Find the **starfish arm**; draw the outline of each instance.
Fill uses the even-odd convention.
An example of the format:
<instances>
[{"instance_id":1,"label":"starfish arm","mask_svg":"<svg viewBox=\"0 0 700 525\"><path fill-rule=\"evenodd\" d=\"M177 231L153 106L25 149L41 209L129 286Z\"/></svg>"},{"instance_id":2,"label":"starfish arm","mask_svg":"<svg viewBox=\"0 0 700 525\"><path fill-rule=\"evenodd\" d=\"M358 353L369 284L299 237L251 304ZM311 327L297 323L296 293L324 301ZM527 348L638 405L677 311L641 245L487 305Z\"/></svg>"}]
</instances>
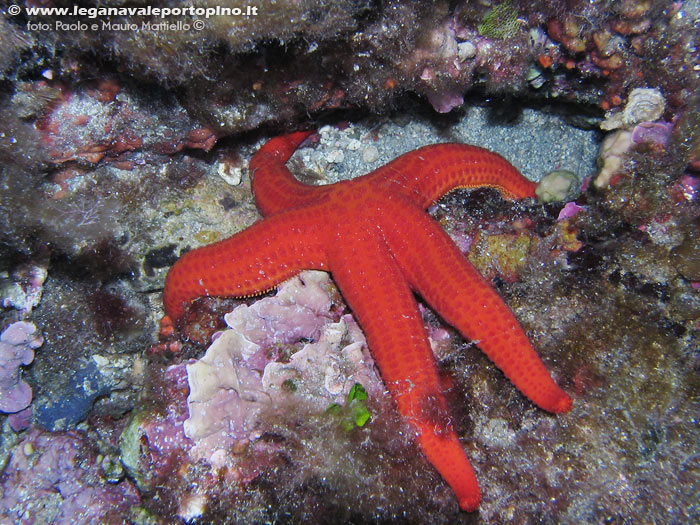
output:
<instances>
[{"instance_id":1,"label":"starfish arm","mask_svg":"<svg viewBox=\"0 0 700 525\"><path fill-rule=\"evenodd\" d=\"M264 216L305 204L317 198L321 193L325 191L324 187L306 185L296 180L285 164L300 144L313 132L309 131L302 131L274 138L267 142L252 158L249 166L252 182L252 189L256 199L257 206Z\"/></svg>"},{"instance_id":2,"label":"starfish arm","mask_svg":"<svg viewBox=\"0 0 700 525\"><path fill-rule=\"evenodd\" d=\"M393 255L410 284L446 321L456 328L466 337L477 343L479 347L504 373L523 394L541 408L554 413L570 411L572 404L571 399L552 379L511 310L438 225L419 210L407 204L401 206L395 201L394 206L402 210L388 211L383 217L401 217L403 222L409 221L413 227L408 231L400 228L389 219L389 223L383 225L383 231Z\"/></svg>"},{"instance_id":3,"label":"starfish arm","mask_svg":"<svg viewBox=\"0 0 700 525\"><path fill-rule=\"evenodd\" d=\"M189 302L200 296L249 296L264 292L305 269L327 269L326 257L315 211L311 208L300 208L272 216L222 241L193 250L182 256L170 270L166 278L163 301L167 315L176 322L180 321Z\"/></svg>"},{"instance_id":4,"label":"starfish arm","mask_svg":"<svg viewBox=\"0 0 700 525\"><path fill-rule=\"evenodd\" d=\"M372 235L369 227L342 236L342 243L337 243L329 252L329 263L335 281L364 331L373 356L385 383L396 403L399 411L417 431L419 444L429 461L440 473L457 495L461 508L470 511L479 506L480 492L474 472L451 425L431 350L413 294L383 241Z\"/></svg>"},{"instance_id":5,"label":"starfish arm","mask_svg":"<svg viewBox=\"0 0 700 525\"><path fill-rule=\"evenodd\" d=\"M465 144L447 143L427 146L405 154L365 177L373 183L383 184L392 191L399 192L407 197L418 206L424 209L431 205L444 195L457 188L493 187L499 190L505 198L514 199L533 197L536 184L522 176L519 171L500 155L479 147Z\"/></svg>"}]
</instances>

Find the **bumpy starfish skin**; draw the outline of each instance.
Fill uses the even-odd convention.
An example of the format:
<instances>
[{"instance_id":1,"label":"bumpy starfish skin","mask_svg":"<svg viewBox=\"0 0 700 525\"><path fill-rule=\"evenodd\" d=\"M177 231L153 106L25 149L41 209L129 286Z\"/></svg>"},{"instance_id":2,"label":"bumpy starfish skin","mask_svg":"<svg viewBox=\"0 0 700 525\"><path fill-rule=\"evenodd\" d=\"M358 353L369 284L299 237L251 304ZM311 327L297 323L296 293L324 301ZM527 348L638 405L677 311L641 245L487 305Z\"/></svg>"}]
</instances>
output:
<instances>
[{"instance_id":1,"label":"bumpy starfish skin","mask_svg":"<svg viewBox=\"0 0 700 525\"><path fill-rule=\"evenodd\" d=\"M418 441L426 456L456 493L462 509L472 511L479 505L480 493L476 477L451 424L431 350L413 292L417 293L447 321L479 346L523 394L544 410L559 413L571 410L572 400L555 384L508 307L424 209L447 192L460 187L496 187L508 198L533 197L535 187L503 158L482 148L459 144L439 144L415 150L363 177L326 186L307 186L296 180L284 164L310 132L298 132L270 140L252 159L250 167L256 201L265 219L224 241L189 252L174 265L167 276L164 297L165 312L177 323L182 319L186 305L199 296L245 296L260 293L306 269L328 269L364 331L379 370L400 411L417 431Z\"/></svg>"}]
</instances>

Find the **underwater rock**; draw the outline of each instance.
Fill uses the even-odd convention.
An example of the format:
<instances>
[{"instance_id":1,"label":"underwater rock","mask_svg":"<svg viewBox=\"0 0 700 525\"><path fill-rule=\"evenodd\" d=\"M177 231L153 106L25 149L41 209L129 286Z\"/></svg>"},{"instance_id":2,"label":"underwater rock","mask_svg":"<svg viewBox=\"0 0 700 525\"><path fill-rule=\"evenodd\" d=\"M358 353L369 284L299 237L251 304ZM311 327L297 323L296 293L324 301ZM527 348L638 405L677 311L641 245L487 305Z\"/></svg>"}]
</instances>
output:
<instances>
[{"instance_id":1,"label":"underwater rock","mask_svg":"<svg viewBox=\"0 0 700 525\"><path fill-rule=\"evenodd\" d=\"M698 220L689 228L687 228L685 238L682 243L674 248L671 252L671 261L673 265L682 276L690 281L696 282L700 281L700 232L698 232Z\"/></svg>"},{"instance_id":2,"label":"underwater rock","mask_svg":"<svg viewBox=\"0 0 700 525\"><path fill-rule=\"evenodd\" d=\"M463 62L467 60L471 59L475 57L477 53L477 49L476 45L469 41L464 41L457 44L457 52L459 59Z\"/></svg>"},{"instance_id":3,"label":"underwater rock","mask_svg":"<svg viewBox=\"0 0 700 525\"><path fill-rule=\"evenodd\" d=\"M185 364L166 367L160 379L169 403L161 410L149 407L133 411L119 438L120 459L139 489L146 491L152 491L155 483L169 477L182 463L186 467L187 463L182 461L193 444L184 436L183 423L187 417L186 401L187 387ZM177 458L178 464L172 464Z\"/></svg>"},{"instance_id":4,"label":"underwater rock","mask_svg":"<svg viewBox=\"0 0 700 525\"><path fill-rule=\"evenodd\" d=\"M36 418L39 425L48 430L60 430L71 428L85 419L92 408L95 401L98 397L109 394L111 387L102 375L95 361L88 361L74 371L67 382L61 385L61 389L39 397L34 405Z\"/></svg>"},{"instance_id":5,"label":"underwater rock","mask_svg":"<svg viewBox=\"0 0 700 525\"><path fill-rule=\"evenodd\" d=\"M93 391L94 376L76 374L88 362L119 385L128 368L118 364L123 353L140 353L151 341L110 345L99 336L85 298L108 282L81 284L84 275L93 275L101 261L63 278L62 290L57 290L55 263L109 235L140 262L155 247L172 245L174 255L242 229L257 219L243 161L225 169L216 158L233 152L245 160L261 133L332 118L338 109L352 107L352 116L369 121L353 138L359 139L358 159L367 164L435 140L474 141L451 124L466 114L491 148L508 145L501 153L534 178L561 165L578 173L580 179L592 173L590 147L558 151L559 145L577 143L562 124L550 125L539 117L532 141L518 133L513 121L528 120L521 97L535 104L560 100L590 127L602 110L616 109L623 120L626 93L639 86L657 87L667 101L666 115L677 127L666 143L664 121L623 123L601 156L599 187L614 186L604 194L590 191L578 201L588 212L569 202L558 214L585 246L574 255L552 240L555 249L567 253L531 258L515 284L495 280L578 399L576 414L559 426L530 409L469 356L449 359L451 373L469 375L463 390L450 390L464 410L455 420L487 494L479 519L487 522L692 521L698 517L697 429L692 414L697 391L697 284L674 276L694 277L693 250L698 250L688 225L696 208L700 168L697 126L679 126L681 112L697 113L697 0L653 4L645 0L623 2L272 2L255 17L215 17L206 20L203 31L34 31L25 26L40 19L28 15L0 18L0 69L3 69L6 96L0 110L6 118L0 134L2 259L10 263L6 304L28 311L38 296L11 274L17 253L34 243L52 246L52 278L45 285L41 307L33 309L47 342L29 371L36 401L64 388L51 378L41 361L52 363L51 377L83 378ZM240 451L235 475L245 481L258 476L242 499L229 499L217 472L211 480L197 476L210 468L188 456L195 443L184 435L183 423L188 418L186 364L151 379L180 390L169 391L171 404L149 405L134 415L130 445L143 462L141 472L153 471L158 482L148 486L154 522L194 521L219 504L219 512L202 519L210 522L314 522L338 511L338 522L391 521L453 523L473 519L430 507L420 498L439 497L438 480L416 450L396 445L406 434L386 433L386 446L365 428L360 436L327 438L307 447L314 434L329 430L305 417L304 366L318 367L312 383L331 395L344 388L343 375L322 360L321 338L354 329L349 319L302 310L290 313L286 321L266 319L267 309L248 317L259 332L242 351L264 383L262 375L267 367L271 384L298 403L271 426L275 429ZM653 285L688 289L671 300L686 311L682 327L663 304L659 313L634 296L639 287L624 286L626 275L641 270L653 274L657 264L670 266ZM659 229L681 230L654 259L629 256L627 269L614 266L622 243L654 241L656 222L629 219L629 215L659 216ZM158 258L134 288L151 319L159 314L159 289L168 257ZM564 224L553 226L559 206L539 206L534 212L539 247L534 242L527 253L544 253L550 239L563 239ZM343 164L319 162L320 181L352 176L369 167L352 161L348 149ZM467 107L451 109L473 99L490 99L509 119L500 129ZM278 476L285 468L254 471L258 465L270 465L273 443L299 483L296 490ZM186 341L175 356L154 355L146 369L197 351ZM348 497L337 480L358 471L352 480L364 497ZM262 332L288 333L292 320L305 320L289 339L274 343ZM486 25L500 3L511 7L506 23L499 19L490 32ZM340 351L360 359L356 335L346 335ZM681 179L677 149L689 148L690 174ZM65 194L62 202L36 198L51 183ZM488 461L479 440L499 450L499 464ZM126 511L112 520L86 513L81 518L95 523L126 520ZM671 190L679 197L670 207L654 197ZM412 478L404 462L411 461L426 468ZM483 417L469 405L492 401ZM402 499L386 479L401 478ZM47 0L16 2L25 5L65 5ZM514 244L498 243L521 254L524 237ZM32 517L49 522L52 515L32 510ZM112 21L141 23L140 17L115 17ZM411 479L424 479L421 491L412 490ZM141 325L146 339L152 336L152 322ZM9 520L29 519L30 515L8 512ZM436 117L428 93L438 109L453 111ZM170 494L159 487L182 481ZM84 7L125 2L81 2ZM326 460L333 467L320 471L313 467ZM106 328L123 326L108 315ZM655 153L661 145L672 165ZM666 340L654 332L683 334ZM289 445L296 438L308 455ZM166 0L162 6L179 7L181 2ZM431 123L428 133L416 123Z\"/></svg>"},{"instance_id":6,"label":"underwater rock","mask_svg":"<svg viewBox=\"0 0 700 525\"><path fill-rule=\"evenodd\" d=\"M162 162L165 156L174 154L185 148L210 150L217 139L210 130L200 127L188 117L184 109L170 100L150 101L130 89L122 90L120 86L103 87L109 81L102 79L94 90L62 88L58 99L46 109L46 114L37 123L42 142L54 163L58 165L72 163L88 166L100 163L112 163L125 170L131 170L137 165ZM59 184L64 191L67 185L62 179Z\"/></svg>"}]
</instances>

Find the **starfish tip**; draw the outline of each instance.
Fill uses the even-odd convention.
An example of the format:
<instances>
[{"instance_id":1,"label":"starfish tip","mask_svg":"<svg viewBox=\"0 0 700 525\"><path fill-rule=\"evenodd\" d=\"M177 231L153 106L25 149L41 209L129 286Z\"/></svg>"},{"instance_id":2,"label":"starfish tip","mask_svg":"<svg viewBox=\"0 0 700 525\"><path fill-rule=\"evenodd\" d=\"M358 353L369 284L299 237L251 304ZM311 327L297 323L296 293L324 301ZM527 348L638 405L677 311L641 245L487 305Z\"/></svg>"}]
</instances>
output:
<instances>
[{"instance_id":1,"label":"starfish tip","mask_svg":"<svg viewBox=\"0 0 700 525\"><path fill-rule=\"evenodd\" d=\"M556 404L553 411L555 413L564 413L568 412L572 409L573 405L573 401L572 401L571 397L564 393L560 400Z\"/></svg>"},{"instance_id":2,"label":"starfish tip","mask_svg":"<svg viewBox=\"0 0 700 525\"><path fill-rule=\"evenodd\" d=\"M481 497L478 490L476 494L472 494L459 498L459 505L461 509L466 512L471 512L475 511L478 507L480 503Z\"/></svg>"}]
</instances>

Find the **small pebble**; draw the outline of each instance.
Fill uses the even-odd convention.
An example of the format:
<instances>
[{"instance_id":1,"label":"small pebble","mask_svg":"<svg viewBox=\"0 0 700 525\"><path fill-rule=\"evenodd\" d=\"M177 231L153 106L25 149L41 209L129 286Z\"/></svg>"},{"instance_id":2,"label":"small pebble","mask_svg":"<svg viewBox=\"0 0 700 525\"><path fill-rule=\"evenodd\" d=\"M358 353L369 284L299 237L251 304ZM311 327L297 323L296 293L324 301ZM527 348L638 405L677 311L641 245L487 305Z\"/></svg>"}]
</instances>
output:
<instances>
[{"instance_id":1,"label":"small pebble","mask_svg":"<svg viewBox=\"0 0 700 525\"><path fill-rule=\"evenodd\" d=\"M458 54L459 60L463 62L476 56L477 50L476 46L472 43L468 41L458 43Z\"/></svg>"},{"instance_id":2,"label":"small pebble","mask_svg":"<svg viewBox=\"0 0 700 525\"><path fill-rule=\"evenodd\" d=\"M343 162L344 158L344 154L342 150L338 149L334 149L327 153L325 157L327 162L332 163L339 163Z\"/></svg>"},{"instance_id":3,"label":"small pebble","mask_svg":"<svg viewBox=\"0 0 700 525\"><path fill-rule=\"evenodd\" d=\"M537 198L542 202L550 202L563 201L572 194L577 179L575 174L568 170L555 170L544 176L539 182L535 191Z\"/></svg>"},{"instance_id":4,"label":"small pebble","mask_svg":"<svg viewBox=\"0 0 700 525\"><path fill-rule=\"evenodd\" d=\"M232 186L236 186L240 184L242 179L242 171L240 167L233 166L229 163L225 162L220 162L217 167L217 172L220 177L228 184Z\"/></svg>"},{"instance_id":5,"label":"small pebble","mask_svg":"<svg viewBox=\"0 0 700 525\"><path fill-rule=\"evenodd\" d=\"M363 162L367 163L367 164L371 163L375 161L379 158L379 152L376 146L372 145L368 145L363 151L362 156Z\"/></svg>"}]
</instances>

